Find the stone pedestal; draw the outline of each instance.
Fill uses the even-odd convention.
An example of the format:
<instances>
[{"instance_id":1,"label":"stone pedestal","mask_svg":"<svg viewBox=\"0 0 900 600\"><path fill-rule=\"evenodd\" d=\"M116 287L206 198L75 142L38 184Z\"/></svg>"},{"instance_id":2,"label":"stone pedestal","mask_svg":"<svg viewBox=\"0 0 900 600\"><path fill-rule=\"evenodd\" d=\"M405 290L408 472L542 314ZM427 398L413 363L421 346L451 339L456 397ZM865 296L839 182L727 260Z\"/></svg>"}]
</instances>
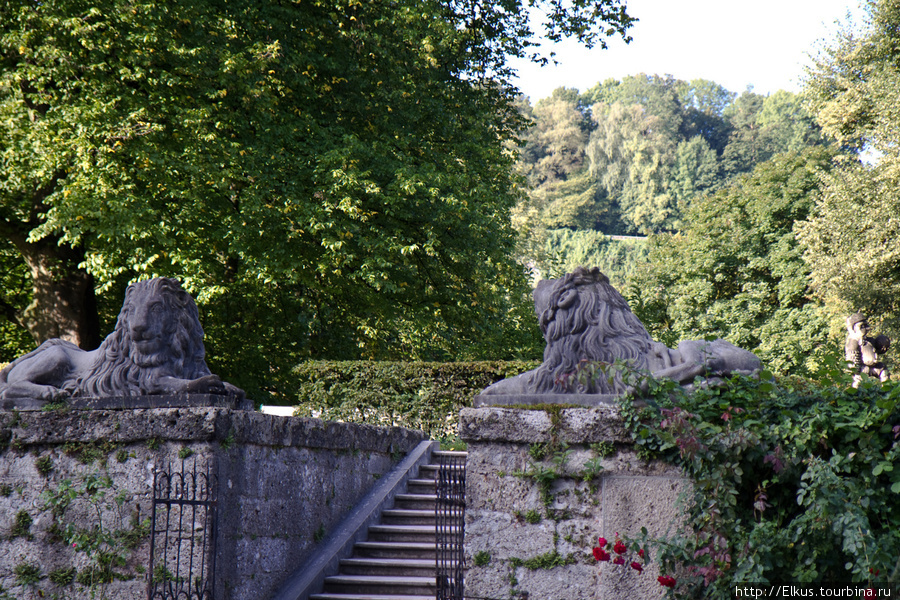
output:
<instances>
[{"instance_id":1,"label":"stone pedestal","mask_svg":"<svg viewBox=\"0 0 900 600\"><path fill-rule=\"evenodd\" d=\"M652 536L663 536L678 524L677 497L690 485L679 470L661 462L639 460L614 405L603 404L594 408L566 408L545 405L545 409L473 408L460 411L460 435L468 444L465 554L468 569L465 578L467 596L494 598L544 598L556 600L655 599L665 595L653 563L641 574L626 565L599 564L591 554L599 536L613 541L617 532L636 537L645 526Z\"/></svg>"}]
</instances>

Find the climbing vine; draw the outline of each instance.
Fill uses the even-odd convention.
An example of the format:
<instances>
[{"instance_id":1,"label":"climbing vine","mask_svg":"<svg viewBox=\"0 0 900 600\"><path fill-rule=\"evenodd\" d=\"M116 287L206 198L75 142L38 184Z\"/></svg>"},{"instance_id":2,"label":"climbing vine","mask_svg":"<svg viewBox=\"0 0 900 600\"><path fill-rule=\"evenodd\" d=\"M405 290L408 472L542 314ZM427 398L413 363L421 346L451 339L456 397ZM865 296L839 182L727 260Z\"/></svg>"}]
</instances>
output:
<instances>
[{"instance_id":1,"label":"climbing vine","mask_svg":"<svg viewBox=\"0 0 900 600\"><path fill-rule=\"evenodd\" d=\"M669 595L679 598L724 598L742 583L829 582L887 583L895 587L900 580L900 385L895 382L880 385L869 380L854 390L848 378L833 364L813 381L786 378L777 380L764 371L758 379L737 377L718 387L699 388L690 394L672 382L649 382L645 406L628 397L621 401L622 415L641 455L662 458L681 467L695 484L685 502L685 520L680 531L667 539L645 540L655 551Z\"/></svg>"},{"instance_id":2,"label":"climbing vine","mask_svg":"<svg viewBox=\"0 0 900 600\"><path fill-rule=\"evenodd\" d=\"M103 587L115 580L130 580L143 573L143 566L131 564L132 552L149 537L150 522L148 518L142 519L136 511L127 516L125 509L127 497L124 491L111 498L109 494L113 487L112 479L104 471L86 473L74 480L67 479L43 493L44 509L49 511L53 519L49 532L52 538L73 549L75 553L85 557L82 567L59 570L48 575L52 582L58 585L68 585L75 582L104 597ZM82 518L75 518L73 514L83 513Z\"/></svg>"}]
</instances>

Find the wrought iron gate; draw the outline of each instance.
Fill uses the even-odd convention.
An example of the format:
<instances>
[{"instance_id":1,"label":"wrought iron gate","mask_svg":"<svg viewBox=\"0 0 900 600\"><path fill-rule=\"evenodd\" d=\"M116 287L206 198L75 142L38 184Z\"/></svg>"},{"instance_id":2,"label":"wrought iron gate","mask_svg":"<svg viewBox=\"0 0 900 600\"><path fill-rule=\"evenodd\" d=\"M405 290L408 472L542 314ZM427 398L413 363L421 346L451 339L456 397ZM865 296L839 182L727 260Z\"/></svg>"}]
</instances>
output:
<instances>
[{"instance_id":1,"label":"wrought iron gate","mask_svg":"<svg viewBox=\"0 0 900 600\"><path fill-rule=\"evenodd\" d=\"M466 453L440 452L439 457L439 465L436 484L436 562L437 596L438 600L462 600L464 591L463 583L464 561L463 550L465 499L465 475Z\"/></svg>"},{"instance_id":2,"label":"wrought iron gate","mask_svg":"<svg viewBox=\"0 0 900 600\"><path fill-rule=\"evenodd\" d=\"M149 600L214 600L215 547L216 543L216 497L217 481L214 464L210 462L199 466L195 460L190 472L182 460L180 472L173 472L171 463L167 470L154 472L152 508L152 528L148 593Z\"/></svg>"}]
</instances>

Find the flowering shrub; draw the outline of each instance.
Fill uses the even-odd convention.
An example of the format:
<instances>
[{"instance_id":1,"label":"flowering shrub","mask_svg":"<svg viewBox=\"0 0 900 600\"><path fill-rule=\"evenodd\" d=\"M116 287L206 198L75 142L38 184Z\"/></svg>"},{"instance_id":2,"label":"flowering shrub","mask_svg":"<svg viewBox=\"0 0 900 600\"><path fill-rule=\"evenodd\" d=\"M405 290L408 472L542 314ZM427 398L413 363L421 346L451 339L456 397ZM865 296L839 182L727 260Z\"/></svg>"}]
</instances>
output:
<instances>
[{"instance_id":1,"label":"flowering shrub","mask_svg":"<svg viewBox=\"0 0 900 600\"><path fill-rule=\"evenodd\" d=\"M616 565L624 565L630 561L630 567L639 573L643 572L646 551L634 543L632 549L640 560L631 560L625 556L629 553L629 548L624 541L620 538L617 532L615 542L611 543L601 536L598 540L598 546L593 548L593 556L599 562L610 562ZM608 551L612 549L612 554Z\"/></svg>"},{"instance_id":2,"label":"flowering shrub","mask_svg":"<svg viewBox=\"0 0 900 600\"><path fill-rule=\"evenodd\" d=\"M655 549L662 574L658 582L677 598L728 598L736 585L743 583L808 582L872 582L874 578L895 585L900 581L900 517L900 385L892 381L881 386L870 383L853 390L849 378L834 370L825 372L817 382L794 379L773 380L771 374L763 373L760 379L735 378L723 386L687 393L672 382L648 382L647 407L639 408L628 398L621 400L622 414L641 456L655 456L679 465L695 484L684 503L685 519L682 529L668 539L640 541Z\"/></svg>"},{"instance_id":3,"label":"flowering shrub","mask_svg":"<svg viewBox=\"0 0 900 600\"><path fill-rule=\"evenodd\" d=\"M628 544L616 533L616 540L611 543L603 537L598 537L598 546L593 548L593 556L599 562L609 562L616 565L630 564L630 568L639 573L643 573L647 558L646 549L642 547L636 542L631 542L631 550L639 560L634 560L625 557L630 552ZM662 576L657 579L661 585L670 588L675 586L677 580L668 576ZM642 530L645 538L647 530ZM608 551L612 549L612 554Z\"/></svg>"}]
</instances>

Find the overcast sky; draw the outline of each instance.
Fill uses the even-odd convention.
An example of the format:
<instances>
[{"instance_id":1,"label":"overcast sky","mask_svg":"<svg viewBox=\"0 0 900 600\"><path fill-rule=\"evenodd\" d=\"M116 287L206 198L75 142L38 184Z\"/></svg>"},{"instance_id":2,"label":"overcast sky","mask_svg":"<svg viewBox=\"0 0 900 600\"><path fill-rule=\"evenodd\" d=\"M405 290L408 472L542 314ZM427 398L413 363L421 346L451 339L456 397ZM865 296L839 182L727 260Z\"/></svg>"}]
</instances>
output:
<instances>
[{"instance_id":1,"label":"overcast sky","mask_svg":"<svg viewBox=\"0 0 900 600\"><path fill-rule=\"evenodd\" d=\"M640 20L629 30L634 40L627 45L620 40L611 40L609 49L586 49L568 42L554 46L560 65L540 67L521 60L513 63L519 70L518 88L534 102L549 95L558 87L576 88L583 92L600 81L641 73L667 75L684 80L700 78L711 80L734 92L742 92L752 85L754 92L766 94L782 89L795 92L799 90L805 64L809 63L808 54L814 54L820 40L831 40L838 29L837 22L847 23L848 12L856 25L862 20L861 0L755 0L751 2L731 0L627 0L628 13Z\"/></svg>"}]
</instances>

